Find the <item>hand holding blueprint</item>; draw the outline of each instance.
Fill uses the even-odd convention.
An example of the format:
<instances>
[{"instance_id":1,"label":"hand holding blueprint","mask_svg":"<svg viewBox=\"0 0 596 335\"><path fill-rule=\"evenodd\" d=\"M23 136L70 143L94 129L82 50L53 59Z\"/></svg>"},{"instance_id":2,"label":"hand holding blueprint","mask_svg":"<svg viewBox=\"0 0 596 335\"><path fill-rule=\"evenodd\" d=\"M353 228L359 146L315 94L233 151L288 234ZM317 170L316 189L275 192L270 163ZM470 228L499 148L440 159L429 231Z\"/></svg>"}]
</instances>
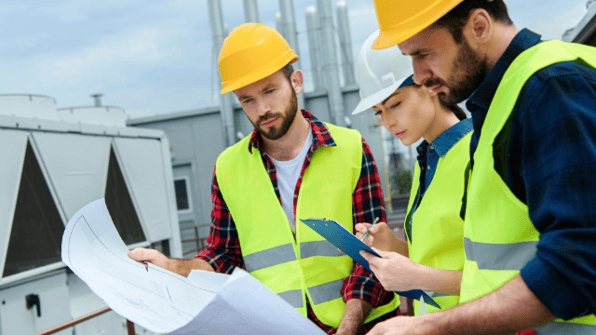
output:
<instances>
[{"instance_id":1,"label":"hand holding blueprint","mask_svg":"<svg viewBox=\"0 0 596 335\"><path fill-rule=\"evenodd\" d=\"M309 219L307 220L300 220L305 224L311 228L338 248L347 255L360 264L370 272L372 272L367 261L359 254L362 249L376 256L381 257L372 249L354 235L339 223L333 220L317 219ZM395 292L401 296L419 300L423 297L427 303L439 308L441 308L427 293L421 290L410 290L412 291L400 292Z\"/></svg>"},{"instance_id":2,"label":"hand holding blueprint","mask_svg":"<svg viewBox=\"0 0 596 335\"><path fill-rule=\"evenodd\" d=\"M114 226L103 199L89 204L77 212L66 225L62 241L62 260L98 296L115 312L148 330L157 333L188 334L325 334L322 330L244 270L238 268L230 275L195 270L186 278L150 264L146 270L144 265L129 258L127 254L128 250Z\"/></svg>"}]
</instances>

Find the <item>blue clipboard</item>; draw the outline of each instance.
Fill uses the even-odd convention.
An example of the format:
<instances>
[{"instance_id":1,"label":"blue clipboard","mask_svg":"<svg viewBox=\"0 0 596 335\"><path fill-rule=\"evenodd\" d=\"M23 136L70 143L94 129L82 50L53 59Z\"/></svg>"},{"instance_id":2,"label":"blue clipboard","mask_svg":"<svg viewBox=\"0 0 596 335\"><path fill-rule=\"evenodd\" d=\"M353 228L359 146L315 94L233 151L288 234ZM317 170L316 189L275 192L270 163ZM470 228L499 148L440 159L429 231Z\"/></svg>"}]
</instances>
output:
<instances>
[{"instance_id":1,"label":"blue clipboard","mask_svg":"<svg viewBox=\"0 0 596 335\"><path fill-rule=\"evenodd\" d=\"M376 256L381 257L373 250L344 227L336 221L323 219L308 219L306 220L300 220L306 225L316 231L316 232L358 263L371 272L368 262L360 255L360 251L364 250ZM403 292L395 291L401 296L419 300L423 297L425 302L438 308L442 308L423 290L412 290Z\"/></svg>"}]
</instances>

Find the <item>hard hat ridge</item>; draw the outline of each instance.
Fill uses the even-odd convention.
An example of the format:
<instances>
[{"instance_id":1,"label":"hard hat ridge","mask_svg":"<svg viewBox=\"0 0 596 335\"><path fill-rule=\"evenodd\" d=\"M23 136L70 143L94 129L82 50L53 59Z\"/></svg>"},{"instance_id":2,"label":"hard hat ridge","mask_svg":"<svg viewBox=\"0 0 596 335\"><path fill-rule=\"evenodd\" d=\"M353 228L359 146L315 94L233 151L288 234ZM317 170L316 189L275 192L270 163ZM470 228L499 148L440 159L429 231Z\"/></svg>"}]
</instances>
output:
<instances>
[{"instance_id":1,"label":"hard hat ridge","mask_svg":"<svg viewBox=\"0 0 596 335\"><path fill-rule=\"evenodd\" d=\"M352 113L357 114L368 109L384 100L393 94L398 88L413 84L411 77L412 67L410 60L406 56L402 55L400 50L396 47L389 48L381 50L372 50L371 47L379 35L378 30L367 38L360 50L357 62L356 71L356 80L359 86L359 92L361 100Z\"/></svg>"},{"instance_id":2,"label":"hard hat ridge","mask_svg":"<svg viewBox=\"0 0 596 335\"><path fill-rule=\"evenodd\" d=\"M263 24L245 23L235 28L224 41L218 60L222 83L222 95L260 80L274 73L290 63L297 61L298 57L285 40L277 31Z\"/></svg>"},{"instance_id":3,"label":"hard hat ridge","mask_svg":"<svg viewBox=\"0 0 596 335\"><path fill-rule=\"evenodd\" d=\"M442 17L464 0L374 0L375 8L380 28L380 33L379 37L372 47L375 49L383 49L400 43L408 39L431 25Z\"/></svg>"}]
</instances>

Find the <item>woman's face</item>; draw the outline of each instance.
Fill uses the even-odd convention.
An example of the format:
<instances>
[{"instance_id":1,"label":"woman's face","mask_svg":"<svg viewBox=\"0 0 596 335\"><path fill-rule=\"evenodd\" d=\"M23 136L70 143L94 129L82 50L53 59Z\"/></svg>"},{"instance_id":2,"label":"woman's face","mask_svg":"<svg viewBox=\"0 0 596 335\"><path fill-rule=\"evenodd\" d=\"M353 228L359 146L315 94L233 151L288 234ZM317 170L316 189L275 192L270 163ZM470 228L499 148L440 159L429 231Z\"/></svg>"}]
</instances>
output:
<instances>
[{"instance_id":1,"label":"woman's face","mask_svg":"<svg viewBox=\"0 0 596 335\"><path fill-rule=\"evenodd\" d=\"M435 118L435 106L432 101L430 92L426 88L412 85L397 89L389 98L371 108L380 116L384 127L388 130L401 141L403 145L408 146L413 144L430 132Z\"/></svg>"}]
</instances>

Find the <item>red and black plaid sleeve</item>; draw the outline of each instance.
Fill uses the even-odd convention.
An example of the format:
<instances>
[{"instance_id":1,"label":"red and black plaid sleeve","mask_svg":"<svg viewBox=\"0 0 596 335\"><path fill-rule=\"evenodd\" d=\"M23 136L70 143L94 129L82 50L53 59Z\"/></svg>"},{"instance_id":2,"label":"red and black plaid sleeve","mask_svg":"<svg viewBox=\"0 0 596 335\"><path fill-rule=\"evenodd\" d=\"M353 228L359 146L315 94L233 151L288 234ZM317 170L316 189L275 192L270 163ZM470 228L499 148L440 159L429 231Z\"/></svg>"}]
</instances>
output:
<instances>
[{"instance_id":1,"label":"red and black plaid sleeve","mask_svg":"<svg viewBox=\"0 0 596 335\"><path fill-rule=\"evenodd\" d=\"M213 267L216 272L231 273L235 267L243 267L243 260L236 228L230 212L227 207L219 188L216 176L215 169L214 169L211 195L212 199L212 209L211 216L212 222L207 243L208 249L198 253L195 257L205 260Z\"/></svg>"},{"instance_id":2,"label":"red and black plaid sleeve","mask_svg":"<svg viewBox=\"0 0 596 335\"><path fill-rule=\"evenodd\" d=\"M381 222L385 221L385 210L382 190L380 180L374 160L370 148L364 139L362 139L363 154L361 172L359 180L353 194L353 220L354 224L361 222L372 222L377 216ZM354 263L354 268L350 276L344 280L344 286L342 290L344 301L355 298L364 300L372 304L374 308L384 304L394 295L390 292L386 291L378 281L374 275L366 270L359 263Z\"/></svg>"}]
</instances>

